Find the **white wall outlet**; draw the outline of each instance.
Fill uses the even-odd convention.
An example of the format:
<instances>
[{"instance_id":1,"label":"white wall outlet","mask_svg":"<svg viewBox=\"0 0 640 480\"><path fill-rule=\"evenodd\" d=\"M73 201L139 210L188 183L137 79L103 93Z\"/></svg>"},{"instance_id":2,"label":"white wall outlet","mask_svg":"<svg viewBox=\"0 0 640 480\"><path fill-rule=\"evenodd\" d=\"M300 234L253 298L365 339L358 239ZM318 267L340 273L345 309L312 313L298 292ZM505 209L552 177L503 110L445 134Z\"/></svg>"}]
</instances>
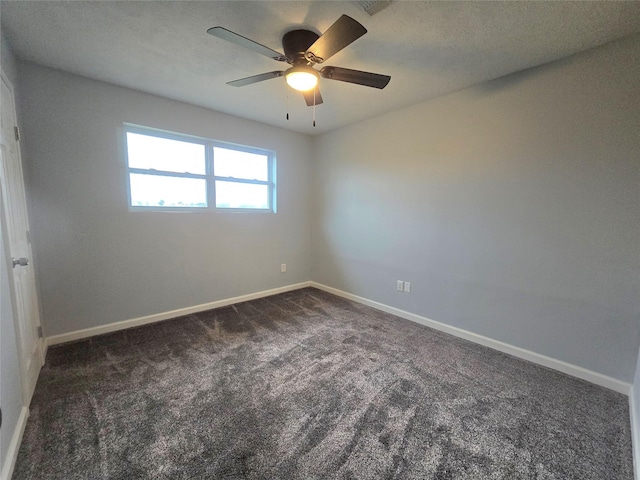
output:
<instances>
[{"instance_id":1,"label":"white wall outlet","mask_svg":"<svg viewBox=\"0 0 640 480\"><path fill-rule=\"evenodd\" d=\"M287 271L287 266L284 262L282 265L281 263L281 273L283 273Z\"/></svg>"},{"instance_id":2,"label":"white wall outlet","mask_svg":"<svg viewBox=\"0 0 640 480\"><path fill-rule=\"evenodd\" d=\"M404 284L404 292L409 293L411 292L411 282L405 281Z\"/></svg>"},{"instance_id":3,"label":"white wall outlet","mask_svg":"<svg viewBox=\"0 0 640 480\"><path fill-rule=\"evenodd\" d=\"M404 287L404 282L401 280L397 280L397 291L398 291L402 292Z\"/></svg>"}]
</instances>

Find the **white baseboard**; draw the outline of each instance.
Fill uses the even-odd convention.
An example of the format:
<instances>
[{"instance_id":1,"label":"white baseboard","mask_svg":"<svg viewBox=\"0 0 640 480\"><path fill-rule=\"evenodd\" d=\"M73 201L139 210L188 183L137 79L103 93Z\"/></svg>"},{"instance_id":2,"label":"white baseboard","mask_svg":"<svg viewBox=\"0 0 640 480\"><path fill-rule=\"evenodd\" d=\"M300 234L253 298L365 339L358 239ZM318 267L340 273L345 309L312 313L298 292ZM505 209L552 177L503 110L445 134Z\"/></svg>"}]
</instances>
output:
<instances>
[{"instance_id":1,"label":"white baseboard","mask_svg":"<svg viewBox=\"0 0 640 480\"><path fill-rule=\"evenodd\" d=\"M415 314L312 281L309 281L282 287L225 299L190 307L150 315L52 336L46 338L46 346L54 345L169 319L281 293L311 286L338 296L349 299L417 323L529 361L567 374L624 394L629 395L631 391L631 385L626 382L571 364L462 329L455 327Z\"/></svg>"},{"instance_id":2,"label":"white baseboard","mask_svg":"<svg viewBox=\"0 0 640 480\"><path fill-rule=\"evenodd\" d=\"M640 480L640 424L637 422L640 422L639 412L637 412L635 406L636 406L635 397L638 394L633 387L630 389L629 402L630 417L632 440L632 449L634 468L634 476L635 480Z\"/></svg>"},{"instance_id":3,"label":"white baseboard","mask_svg":"<svg viewBox=\"0 0 640 480\"><path fill-rule=\"evenodd\" d=\"M10 480L14 469L18 453L29 415L29 410L27 406L23 406L20 413L17 424L14 430L3 466L0 475L0 480Z\"/></svg>"},{"instance_id":4,"label":"white baseboard","mask_svg":"<svg viewBox=\"0 0 640 480\"><path fill-rule=\"evenodd\" d=\"M480 335L393 307L355 295L315 282L311 282L311 286L335 295L375 308L397 316L473 342L532 362L593 383L626 395L630 394L631 384L596 372L518 347Z\"/></svg>"},{"instance_id":5,"label":"white baseboard","mask_svg":"<svg viewBox=\"0 0 640 480\"><path fill-rule=\"evenodd\" d=\"M46 338L46 346L54 345L130 328L204 311L282 293L311 286L311 281L299 283L245 295L220 300L203 304L145 316L116 322L105 325L70 332L52 336Z\"/></svg>"}]
</instances>

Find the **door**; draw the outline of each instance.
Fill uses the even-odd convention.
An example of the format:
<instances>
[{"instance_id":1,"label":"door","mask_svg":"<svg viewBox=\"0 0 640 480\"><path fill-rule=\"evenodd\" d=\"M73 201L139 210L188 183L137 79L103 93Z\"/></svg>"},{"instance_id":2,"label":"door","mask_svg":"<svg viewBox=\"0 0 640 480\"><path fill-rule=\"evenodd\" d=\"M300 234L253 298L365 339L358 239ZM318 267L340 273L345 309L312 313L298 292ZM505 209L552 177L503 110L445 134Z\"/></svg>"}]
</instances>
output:
<instances>
[{"instance_id":1,"label":"door","mask_svg":"<svg viewBox=\"0 0 640 480\"><path fill-rule=\"evenodd\" d=\"M0 108L1 129L0 152L0 181L2 196L2 225L5 254L9 258L11 293L21 367L23 377L23 397L27 406L30 402L44 358L44 347L40 332L40 321L37 295L35 285L35 278L30 241L23 172L18 141L17 126L13 88L2 73Z\"/></svg>"}]
</instances>

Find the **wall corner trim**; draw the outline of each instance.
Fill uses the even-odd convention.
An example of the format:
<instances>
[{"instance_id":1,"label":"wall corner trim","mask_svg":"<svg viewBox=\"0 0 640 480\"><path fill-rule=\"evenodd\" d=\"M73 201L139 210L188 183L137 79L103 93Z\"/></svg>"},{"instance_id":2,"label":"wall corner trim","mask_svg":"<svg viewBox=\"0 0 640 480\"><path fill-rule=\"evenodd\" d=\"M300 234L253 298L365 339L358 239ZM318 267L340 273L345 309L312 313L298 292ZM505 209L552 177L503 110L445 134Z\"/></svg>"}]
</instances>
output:
<instances>
[{"instance_id":1,"label":"wall corner trim","mask_svg":"<svg viewBox=\"0 0 640 480\"><path fill-rule=\"evenodd\" d=\"M311 282L308 281L276 288L229 298L189 307L168 311L116 322L95 327L73 331L48 337L45 344L47 347L63 343L121 330L144 325L174 318L243 302L303 288L311 286Z\"/></svg>"},{"instance_id":2,"label":"wall corner trim","mask_svg":"<svg viewBox=\"0 0 640 480\"><path fill-rule=\"evenodd\" d=\"M17 458L22 439L26 426L29 415L29 410L27 406L23 406L21 410L20 415L12 436L10 442L6 457L3 461L3 467L0 476L0 480L10 480L12 476Z\"/></svg>"},{"instance_id":3,"label":"wall corner trim","mask_svg":"<svg viewBox=\"0 0 640 480\"><path fill-rule=\"evenodd\" d=\"M310 286L400 317L414 322L493 349L581 379L629 396L631 392L631 384L581 367L518 347L456 327L452 326L375 301L312 281Z\"/></svg>"}]
</instances>

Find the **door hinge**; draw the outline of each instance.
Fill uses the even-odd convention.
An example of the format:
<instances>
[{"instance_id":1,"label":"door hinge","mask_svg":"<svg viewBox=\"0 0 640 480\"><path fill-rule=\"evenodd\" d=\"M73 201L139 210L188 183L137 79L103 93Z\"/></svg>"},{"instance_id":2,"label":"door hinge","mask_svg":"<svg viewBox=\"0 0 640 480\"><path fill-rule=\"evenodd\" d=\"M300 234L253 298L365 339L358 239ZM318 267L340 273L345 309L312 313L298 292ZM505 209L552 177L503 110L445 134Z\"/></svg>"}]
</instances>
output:
<instances>
[{"instance_id":1,"label":"door hinge","mask_svg":"<svg viewBox=\"0 0 640 480\"><path fill-rule=\"evenodd\" d=\"M20 139L20 131L18 126L14 126L15 137L16 141L19 141Z\"/></svg>"},{"instance_id":2,"label":"door hinge","mask_svg":"<svg viewBox=\"0 0 640 480\"><path fill-rule=\"evenodd\" d=\"M38 326L37 329L38 338L43 338L43 335L42 326Z\"/></svg>"}]
</instances>

